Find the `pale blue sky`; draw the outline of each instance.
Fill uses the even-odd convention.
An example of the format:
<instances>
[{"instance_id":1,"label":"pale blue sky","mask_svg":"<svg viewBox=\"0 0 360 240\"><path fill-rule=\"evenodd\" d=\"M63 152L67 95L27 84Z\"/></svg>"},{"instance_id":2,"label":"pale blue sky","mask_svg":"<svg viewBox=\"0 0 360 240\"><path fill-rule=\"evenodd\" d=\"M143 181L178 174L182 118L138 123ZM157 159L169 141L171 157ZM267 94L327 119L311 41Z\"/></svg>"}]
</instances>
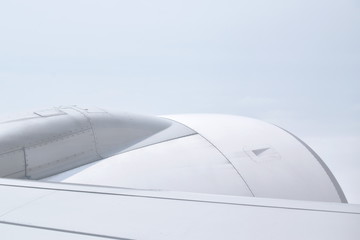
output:
<instances>
[{"instance_id":1,"label":"pale blue sky","mask_svg":"<svg viewBox=\"0 0 360 240\"><path fill-rule=\"evenodd\" d=\"M0 91L2 113L8 113L52 106L75 104L117 108L133 112L155 114L207 112L235 114L253 117L269 121L285 128L302 138L314 148L334 172L350 201L360 203L360 2L343 0L247 1L201 1L197 0L167 1L113 1L105 0L19 1L0 1Z\"/></svg>"}]
</instances>

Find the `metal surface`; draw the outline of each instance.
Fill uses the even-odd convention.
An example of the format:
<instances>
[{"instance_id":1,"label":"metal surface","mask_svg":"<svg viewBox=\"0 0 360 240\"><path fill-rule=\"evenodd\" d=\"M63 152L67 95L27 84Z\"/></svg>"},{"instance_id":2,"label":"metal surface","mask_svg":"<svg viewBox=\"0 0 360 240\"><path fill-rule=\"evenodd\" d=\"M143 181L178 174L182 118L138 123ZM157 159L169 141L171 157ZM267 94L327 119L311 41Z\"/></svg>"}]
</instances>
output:
<instances>
[{"instance_id":1,"label":"metal surface","mask_svg":"<svg viewBox=\"0 0 360 240\"><path fill-rule=\"evenodd\" d=\"M0 176L9 177L14 177L12 176L19 177L24 177L25 175L25 161L24 150L22 149L21 149L9 152L0 154ZM11 164L8 163L11 162Z\"/></svg>"},{"instance_id":2,"label":"metal surface","mask_svg":"<svg viewBox=\"0 0 360 240\"><path fill-rule=\"evenodd\" d=\"M360 206L356 205L268 199L176 192L138 190L100 187L10 180L2 179L0 183L0 194L8 199L18 199L19 203L6 206L0 218L0 230L3 224L17 226L17 235L32 238L38 234L24 229L24 227L64 233L74 232L111 238L148 239L296 239L357 239L360 234ZM55 234L53 239L63 239Z\"/></svg>"},{"instance_id":3,"label":"metal surface","mask_svg":"<svg viewBox=\"0 0 360 240\"><path fill-rule=\"evenodd\" d=\"M222 154L207 141L197 134L173 140L156 144L113 156L104 160L76 169L43 179L45 181L60 181L64 182L123 187L146 189L156 189L205 193L248 196L252 196L244 182L228 161Z\"/></svg>"},{"instance_id":4,"label":"metal surface","mask_svg":"<svg viewBox=\"0 0 360 240\"><path fill-rule=\"evenodd\" d=\"M0 123L0 177L39 179L47 178L47 180L150 189L158 189L262 197L321 201L346 202L344 197L328 171L312 151L296 138L275 126L258 120L236 116L216 115L178 115L165 118L126 113L101 109L70 106L38 111L18 117L3 119Z\"/></svg>"},{"instance_id":5,"label":"metal surface","mask_svg":"<svg viewBox=\"0 0 360 240\"><path fill-rule=\"evenodd\" d=\"M128 149L138 148L159 142L194 134L194 132L186 127L172 121L159 118L134 114L110 112L93 108L89 109L79 108L71 106L38 111L28 114L3 119L0 123L0 177L39 179L81 166L113 155Z\"/></svg>"},{"instance_id":6,"label":"metal surface","mask_svg":"<svg viewBox=\"0 0 360 240\"><path fill-rule=\"evenodd\" d=\"M341 202L343 199L339 194L327 172L312 153L300 142L291 135L275 126L258 120L238 116L216 115L175 115L166 117L168 118L177 121L193 129L210 142L215 145L234 166L247 184L256 197L263 197L321 201L328 201ZM264 148L270 148L261 155L255 157L253 152Z\"/></svg>"},{"instance_id":7,"label":"metal surface","mask_svg":"<svg viewBox=\"0 0 360 240\"><path fill-rule=\"evenodd\" d=\"M176 138L194 134L195 132L185 126L179 124L170 120L162 119L157 117L151 116L113 111L109 112L103 110L103 112L95 111L81 110L81 112L87 119L92 128L94 136L94 139L98 153L104 158L109 157L121 152ZM75 108L79 110L81 108Z\"/></svg>"},{"instance_id":8,"label":"metal surface","mask_svg":"<svg viewBox=\"0 0 360 240\"><path fill-rule=\"evenodd\" d=\"M290 132L282 128L281 129L285 131L291 135L296 139L302 144L305 145L303 146L309 150L307 151L310 151L320 164L328 175L337 191L338 194L342 202L347 203L347 200L343 191L335 177L332 173L331 171L325 163L315 151L309 146L299 138Z\"/></svg>"},{"instance_id":9,"label":"metal surface","mask_svg":"<svg viewBox=\"0 0 360 240\"><path fill-rule=\"evenodd\" d=\"M0 222L0 231L2 239L11 240L27 239L46 240L52 239L53 240L106 240L111 239L122 240L126 240L125 238L108 236L96 234L90 234L85 232L81 232L69 230L60 229L29 225L27 224L20 224L9 222Z\"/></svg>"},{"instance_id":10,"label":"metal surface","mask_svg":"<svg viewBox=\"0 0 360 240\"><path fill-rule=\"evenodd\" d=\"M360 235L360 205L334 203L346 200L334 176L313 150L295 136L273 125L249 118L219 115L180 115L164 118L109 111L102 109L70 106L34 112L0 120L0 177L40 179L44 181L19 180L0 178L0 225L1 239L135 239L350 239L357 239ZM46 181L70 182L68 183L43 182ZM287 199L300 199L309 201L296 201Z\"/></svg>"}]
</instances>

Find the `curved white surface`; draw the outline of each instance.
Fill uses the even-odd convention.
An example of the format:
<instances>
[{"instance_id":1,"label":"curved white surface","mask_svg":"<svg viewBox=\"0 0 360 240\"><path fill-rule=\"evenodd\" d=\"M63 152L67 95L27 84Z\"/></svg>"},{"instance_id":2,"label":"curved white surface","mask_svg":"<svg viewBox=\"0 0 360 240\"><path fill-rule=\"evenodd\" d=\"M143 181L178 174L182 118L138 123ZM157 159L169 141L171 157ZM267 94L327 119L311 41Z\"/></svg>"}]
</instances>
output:
<instances>
[{"instance_id":1,"label":"curved white surface","mask_svg":"<svg viewBox=\"0 0 360 240\"><path fill-rule=\"evenodd\" d=\"M206 115L180 115L166 116L165 118L175 121L191 129L199 134L167 141L119 154L86 167L82 167L45 179L49 181L55 181L146 189L157 189L222 194L289 199L321 201L346 202L341 190L336 185L329 170L323 167L317 156L303 142L279 127L257 120L245 117L222 115ZM157 137L151 136L145 140L151 142Z\"/></svg>"},{"instance_id":2,"label":"curved white surface","mask_svg":"<svg viewBox=\"0 0 360 240\"><path fill-rule=\"evenodd\" d=\"M176 115L165 118L113 112L100 109L77 108L73 106L51 109L0 121L0 177L39 179L53 174L42 180L53 181L57 183L0 178L0 193L2 200L0 207L0 230L2 238L11 239L180 239L289 239L359 239L360 206L335 203L346 200L332 173L311 148L294 135L276 126L253 119L235 116L215 115ZM296 201L286 199L298 199L332 202Z\"/></svg>"},{"instance_id":3,"label":"curved white surface","mask_svg":"<svg viewBox=\"0 0 360 240\"><path fill-rule=\"evenodd\" d=\"M262 197L323 201L347 202L345 198L341 199L341 189L337 189L332 180L314 155L297 139L292 135L285 131L273 125L254 119L239 116L219 115L178 115L166 116L166 118L177 121L193 129L217 147L232 164L243 178L255 196Z\"/></svg>"},{"instance_id":4,"label":"curved white surface","mask_svg":"<svg viewBox=\"0 0 360 240\"><path fill-rule=\"evenodd\" d=\"M90 109L71 106L38 111L28 114L0 120L0 177L37 179L47 177L65 171L126 151L164 141L195 134L195 132L183 125L170 120L157 117L113 111L109 112L105 110L94 108Z\"/></svg>"},{"instance_id":5,"label":"curved white surface","mask_svg":"<svg viewBox=\"0 0 360 240\"><path fill-rule=\"evenodd\" d=\"M168 190L261 197L320 201L347 202L340 187L330 171L317 155L302 141L290 133L276 126L254 119L236 116L220 115L176 115L164 117L149 116L92 108L83 108L72 106L51 109L0 121L0 177L39 179L49 177L44 180L133 188Z\"/></svg>"},{"instance_id":6,"label":"curved white surface","mask_svg":"<svg viewBox=\"0 0 360 240\"><path fill-rule=\"evenodd\" d=\"M198 135L193 135L153 145L116 155L105 160L96 162L89 165L50 177L42 180L51 181L60 181L64 182L133 188L142 189L155 189L207 193L231 195L252 196L246 185L226 158L221 155L216 148L207 141Z\"/></svg>"}]
</instances>

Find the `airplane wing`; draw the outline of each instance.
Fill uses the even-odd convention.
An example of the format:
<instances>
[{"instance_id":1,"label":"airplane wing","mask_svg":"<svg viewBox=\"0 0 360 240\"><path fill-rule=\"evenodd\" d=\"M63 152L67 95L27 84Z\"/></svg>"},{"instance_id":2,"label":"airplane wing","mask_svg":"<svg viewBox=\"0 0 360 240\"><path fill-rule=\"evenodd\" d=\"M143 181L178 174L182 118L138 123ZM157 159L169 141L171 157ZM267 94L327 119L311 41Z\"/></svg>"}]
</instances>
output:
<instances>
[{"instance_id":1,"label":"airplane wing","mask_svg":"<svg viewBox=\"0 0 360 240\"><path fill-rule=\"evenodd\" d=\"M178 115L157 117L111 111L97 108L85 108L70 106L32 112L0 120L0 239L235 239L358 239L360 235L360 205L347 204L346 197L331 171L316 153L296 136L276 126L258 120L236 116L218 115Z\"/></svg>"},{"instance_id":2,"label":"airplane wing","mask_svg":"<svg viewBox=\"0 0 360 240\"><path fill-rule=\"evenodd\" d=\"M52 183L7 179L0 179L0 191L2 197L0 209L0 230L2 239L154 239L357 239L360 235L360 206L348 204L301 201L218 195L179 192L126 189L59 183Z\"/></svg>"}]
</instances>

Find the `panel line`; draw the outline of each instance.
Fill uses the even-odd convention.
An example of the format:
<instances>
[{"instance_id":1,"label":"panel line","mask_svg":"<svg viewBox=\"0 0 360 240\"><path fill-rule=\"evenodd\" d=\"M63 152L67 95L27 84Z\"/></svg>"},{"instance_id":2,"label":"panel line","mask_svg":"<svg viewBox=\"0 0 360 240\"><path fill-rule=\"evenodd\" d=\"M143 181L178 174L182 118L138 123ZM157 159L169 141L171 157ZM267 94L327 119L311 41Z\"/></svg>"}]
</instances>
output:
<instances>
[{"instance_id":1,"label":"panel line","mask_svg":"<svg viewBox=\"0 0 360 240\"><path fill-rule=\"evenodd\" d=\"M134 197L139 198L157 199L164 200L178 201L193 202L203 203L220 204L225 205L246 206L250 207L269 208L281 209L292 210L298 210L318 212L329 212L334 213L351 214L360 215L360 211L356 212L344 211L334 210L314 209L302 207L293 207L277 206L256 204L244 203L226 202L222 201L202 200L198 199L178 198L174 197L154 196L135 194L118 193L110 192L102 192L85 190L63 189L47 187L33 186L26 186L7 184L0 183L0 186L4 186L22 188L27 188L47 190L53 190L63 192L70 192L90 194L94 194L114 196ZM70 184L63 184L66 185L72 185ZM85 187L87 185L81 185Z\"/></svg>"}]
</instances>

